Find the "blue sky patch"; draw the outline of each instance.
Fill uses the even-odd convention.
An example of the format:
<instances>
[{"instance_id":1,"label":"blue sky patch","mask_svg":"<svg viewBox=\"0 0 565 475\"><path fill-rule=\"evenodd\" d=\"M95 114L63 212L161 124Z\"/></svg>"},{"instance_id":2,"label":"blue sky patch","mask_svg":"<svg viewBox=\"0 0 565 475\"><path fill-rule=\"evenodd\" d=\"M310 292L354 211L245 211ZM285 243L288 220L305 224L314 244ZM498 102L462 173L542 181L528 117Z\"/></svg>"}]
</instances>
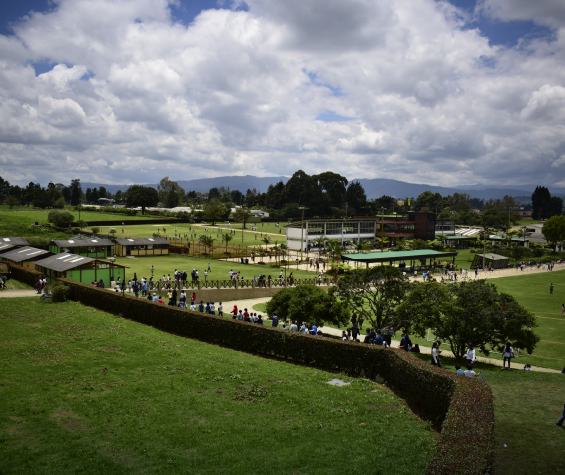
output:
<instances>
[{"instance_id":1,"label":"blue sky patch","mask_svg":"<svg viewBox=\"0 0 565 475\"><path fill-rule=\"evenodd\" d=\"M321 113L317 116L315 120L320 120L326 122L340 122L356 120L358 119L355 117L349 117L341 116L336 114L335 111L327 111L323 113Z\"/></svg>"}]
</instances>

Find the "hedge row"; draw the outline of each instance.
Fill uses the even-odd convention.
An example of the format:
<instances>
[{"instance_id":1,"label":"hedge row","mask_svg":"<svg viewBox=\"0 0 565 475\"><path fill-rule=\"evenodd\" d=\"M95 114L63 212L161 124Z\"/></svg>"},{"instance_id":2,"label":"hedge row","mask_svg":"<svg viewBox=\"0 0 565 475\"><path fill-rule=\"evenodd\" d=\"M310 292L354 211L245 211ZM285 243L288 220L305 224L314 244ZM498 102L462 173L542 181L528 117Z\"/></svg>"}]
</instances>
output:
<instances>
[{"instance_id":1,"label":"hedge row","mask_svg":"<svg viewBox=\"0 0 565 475\"><path fill-rule=\"evenodd\" d=\"M380 376L391 382L405 394L406 399L422 408L439 422L443 422L441 436L428 470L428 474L486 474L491 470L493 457L494 406L489 385L432 366L404 351L305 335L288 331L190 311L100 289L65 279L59 279L70 286L69 298L109 313L119 314L126 318L192 338L219 344L235 349L282 357L314 366L336 369L349 373L362 374L371 379Z\"/></svg>"},{"instance_id":2,"label":"hedge row","mask_svg":"<svg viewBox=\"0 0 565 475\"><path fill-rule=\"evenodd\" d=\"M37 271L28 269L18 265L10 263L10 277L27 284L33 287L35 287L38 281L39 276L44 275Z\"/></svg>"}]
</instances>

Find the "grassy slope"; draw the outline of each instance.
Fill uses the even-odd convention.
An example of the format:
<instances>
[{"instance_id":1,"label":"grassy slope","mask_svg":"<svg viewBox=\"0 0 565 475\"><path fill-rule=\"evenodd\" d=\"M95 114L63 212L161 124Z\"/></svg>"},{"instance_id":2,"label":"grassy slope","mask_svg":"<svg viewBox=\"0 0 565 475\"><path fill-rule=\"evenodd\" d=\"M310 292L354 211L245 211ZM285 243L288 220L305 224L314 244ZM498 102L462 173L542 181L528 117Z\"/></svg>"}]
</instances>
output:
<instances>
[{"instance_id":1,"label":"grassy slope","mask_svg":"<svg viewBox=\"0 0 565 475\"><path fill-rule=\"evenodd\" d=\"M2 351L0 397L3 402L0 414L0 473L122 473L366 473L368 466L396 473L423 473L433 449L433 438L426 425L411 414L402 401L377 383L343 377L353 384L339 388L327 384L336 374L261 358L169 334L73 303L42 304L32 299L6 299L0 319ZM371 441L378 441L379 450L366 450ZM399 453L404 453L402 463L397 463Z\"/></svg>"},{"instance_id":2,"label":"grassy slope","mask_svg":"<svg viewBox=\"0 0 565 475\"><path fill-rule=\"evenodd\" d=\"M8 223L30 225L38 222L41 224L47 224L48 215L52 210L43 210L31 208L21 208L16 210L0 209L0 220L4 223ZM117 214L81 211L80 216L81 220L87 221L98 221L105 220L112 221L116 220L121 221L126 221L136 219L143 219L142 215L134 216L128 216ZM78 220L79 216L78 211L67 210ZM157 219L152 216L145 216L149 219Z\"/></svg>"}]
</instances>

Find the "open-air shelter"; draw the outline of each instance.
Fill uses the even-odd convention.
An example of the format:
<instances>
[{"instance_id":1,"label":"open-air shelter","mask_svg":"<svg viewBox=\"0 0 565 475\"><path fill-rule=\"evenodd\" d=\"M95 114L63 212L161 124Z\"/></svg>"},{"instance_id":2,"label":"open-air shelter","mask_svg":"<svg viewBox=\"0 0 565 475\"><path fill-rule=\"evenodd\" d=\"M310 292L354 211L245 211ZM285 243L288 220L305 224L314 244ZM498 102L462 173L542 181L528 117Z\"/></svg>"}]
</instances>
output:
<instances>
[{"instance_id":1,"label":"open-air shelter","mask_svg":"<svg viewBox=\"0 0 565 475\"><path fill-rule=\"evenodd\" d=\"M507 268L510 258L505 256L500 255L491 253L484 254L477 254L476 253L470 268L483 268L483 256L484 258L484 266L495 269L503 269Z\"/></svg>"},{"instance_id":2,"label":"open-air shelter","mask_svg":"<svg viewBox=\"0 0 565 475\"><path fill-rule=\"evenodd\" d=\"M363 254L345 254L341 255L342 261L365 263L367 267L371 264L378 263L382 264L387 263L391 264L398 262L400 268L409 271L415 271L423 269L436 268L442 268L444 263L440 260L451 258L453 265L458 252L448 252L429 250L412 250L410 251L384 252L379 252Z\"/></svg>"}]
</instances>

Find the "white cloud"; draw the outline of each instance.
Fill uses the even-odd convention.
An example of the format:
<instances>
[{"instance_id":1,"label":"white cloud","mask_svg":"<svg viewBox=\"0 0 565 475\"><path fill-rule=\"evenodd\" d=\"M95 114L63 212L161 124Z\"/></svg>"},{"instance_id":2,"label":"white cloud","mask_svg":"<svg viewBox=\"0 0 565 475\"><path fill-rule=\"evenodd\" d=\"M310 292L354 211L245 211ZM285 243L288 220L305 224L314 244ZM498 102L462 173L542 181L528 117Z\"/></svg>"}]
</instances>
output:
<instances>
[{"instance_id":1,"label":"white cloud","mask_svg":"<svg viewBox=\"0 0 565 475\"><path fill-rule=\"evenodd\" d=\"M187 27L172 22L166 0L59 0L53 12L32 15L15 26L16 37L0 37L0 156L7 158L1 174L23 182L32 174L44 180L67 181L80 175L83 180L113 183L152 182L172 173L179 179L235 174L288 175L301 168L310 173L332 170L350 177L383 177L448 185L473 182L494 183L557 182L548 170L560 166L565 147L561 126L565 108L565 35L558 29L554 41L533 40L516 48L491 47L480 31L463 28L463 13L447 3L433 1L385 0L323 0L301 1L249 0L250 11L208 10ZM559 23L561 3L520 1L512 11L509 0L485 0L480 8L499 18L554 18L553 26ZM357 120L326 123L315 118L328 111ZM35 77L32 61L57 64L51 71Z\"/></svg>"}]
</instances>

